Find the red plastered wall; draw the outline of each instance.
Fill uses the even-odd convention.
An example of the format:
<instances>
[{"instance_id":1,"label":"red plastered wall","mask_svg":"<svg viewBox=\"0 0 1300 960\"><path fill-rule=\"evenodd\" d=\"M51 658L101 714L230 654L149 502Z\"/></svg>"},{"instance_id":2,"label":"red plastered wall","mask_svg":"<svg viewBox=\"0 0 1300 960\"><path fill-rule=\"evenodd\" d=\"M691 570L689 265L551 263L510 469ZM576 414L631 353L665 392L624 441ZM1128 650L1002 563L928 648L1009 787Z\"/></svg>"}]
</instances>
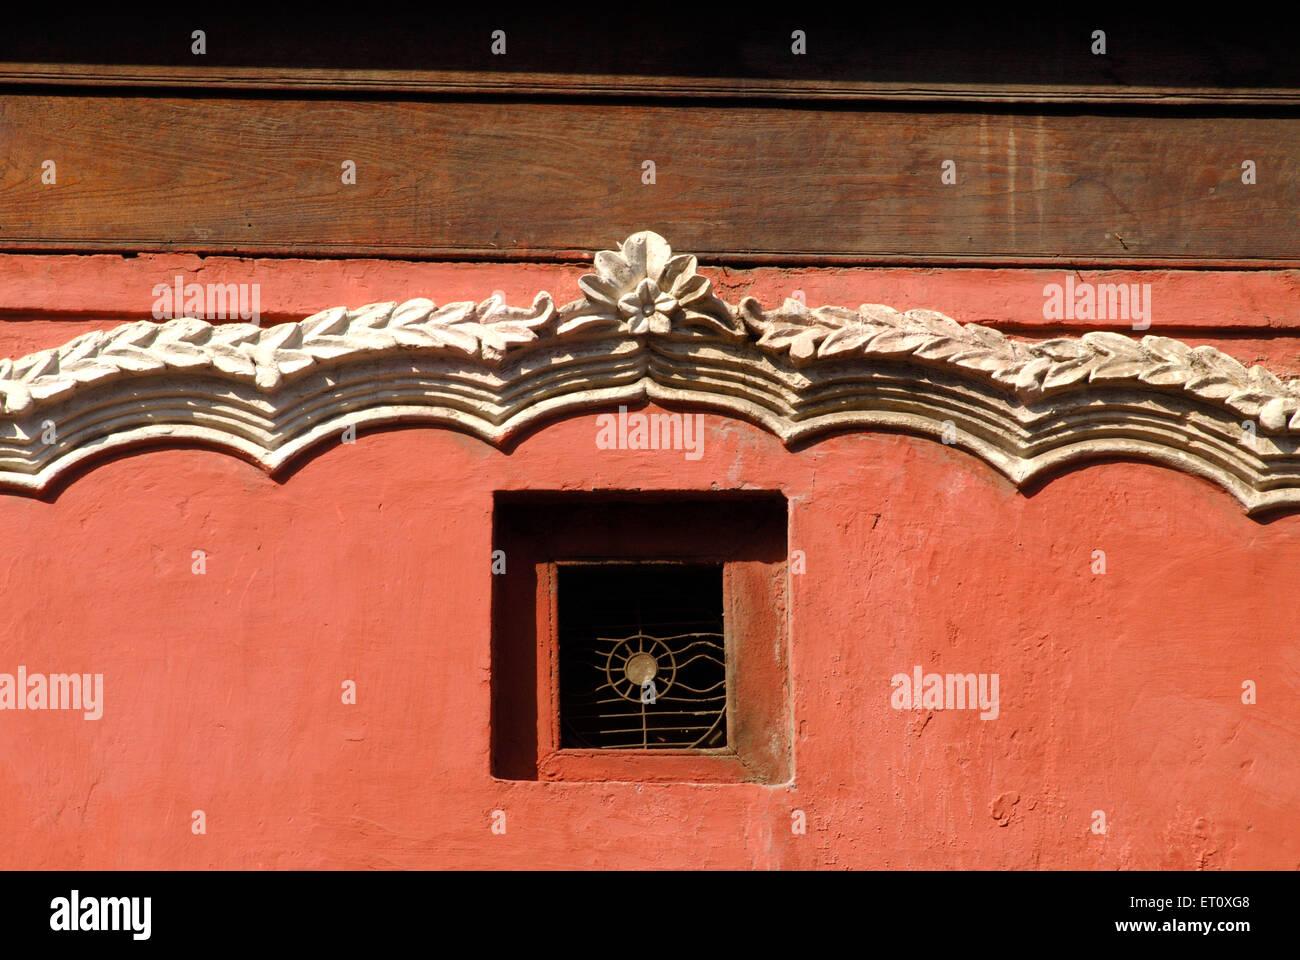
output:
<instances>
[{"instance_id":1,"label":"red plastered wall","mask_svg":"<svg viewBox=\"0 0 1300 960\"><path fill-rule=\"evenodd\" d=\"M419 427L362 432L355 443L318 446L278 479L228 455L195 449L135 451L83 470L42 499L0 493L4 601L0 608L0 671L103 673L103 718L62 711L0 712L0 867L1048 867L1293 868L1300 866L1299 653L1292 625L1300 566L1300 514L1253 521L1224 490L1199 479L1142 463L1090 464L1022 494L979 460L936 442L880 433L833 436L791 452L757 426L707 413L704 452L599 450L594 412L549 423L507 452L451 431ZM789 579L794 776L789 784L494 781L490 764L492 507L495 490L780 490L789 499L789 548L805 552L807 571ZM562 302L576 297L577 267L349 263L264 266L263 310L283 320L329 306L417 296L477 300L500 288L516 303L546 287ZM810 302L876 302L939 309L959 319L1028 324L1042 297L1038 271L902 271L752 271L726 279L706 266L729 301L750 293L770 304L801 288ZM164 276L127 276L136 259L6 257L0 264L0 354L12 356L118 320ZM1164 320L1249 361L1261 350L1278 373L1294 372L1295 340L1248 317L1286 318L1290 277L1281 273L1205 274L1210 304L1237 304L1229 323L1202 325L1194 291ZM893 709L890 678L920 665L925 672L999 674L999 712ZM17 277L37 259L76 282ZM963 311L963 291L976 289L986 306ZM342 681L356 681L357 703L341 703ZM205 811L207 834L192 833L192 811ZM792 812L806 813L807 834L792 834ZM1257 684L1258 703L1241 703L1245 680ZM1264 346L1242 352L1227 344L1248 337ZM194 550L205 551L206 573L192 573ZM1106 552L1106 573L1092 573L1095 550ZM505 812L505 834L491 832L496 810Z\"/></svg>"}]
</instances>

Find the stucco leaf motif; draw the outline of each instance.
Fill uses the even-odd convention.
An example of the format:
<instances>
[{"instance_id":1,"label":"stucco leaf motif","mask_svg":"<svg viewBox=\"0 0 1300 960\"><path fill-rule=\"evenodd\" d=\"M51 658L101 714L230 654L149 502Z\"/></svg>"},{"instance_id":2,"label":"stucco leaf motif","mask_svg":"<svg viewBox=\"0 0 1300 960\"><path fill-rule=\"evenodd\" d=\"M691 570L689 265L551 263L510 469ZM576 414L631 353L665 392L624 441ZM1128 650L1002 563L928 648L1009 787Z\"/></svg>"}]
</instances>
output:
<instances>
[{"instance_id":1,"label":"stucco leaf motif","mask_svg":"<svg viewBox=\"0 0 1300 960\"><path fill-rule=\"evenodd\" d=\"M1267 433L1300 430L1300 381L1285 382L1264 368L1247 366L1211 347L1192 347L1168 338L1147 335L1140 340L1109 331L1088 332L1081 337L1031 342L1016 341L991 328L961 323L932 310L899 311L884 305L864 304L855 311L836 306L808 308L801 300L787 299L780 308L765 311L757 300L747 296L738 307L744 325L757 337L757 345L802 367L824 360L860 357L906 358L981 375L1031 401L1094 384L1143 382L1152 386L1180 388L1205 400L1222 403L1239 415L1256 418Z\"/></svg>"},{"instance_id":2,"label":"stucco leaf motif","mask_svg":"<svg viewBox=\"0 0 1300 960\"><path fill-rule=\"evenodd\" d=\"M550 294L539 293L530 307L511 307L495 295L479 303L457 302L439 307L429 299L370 304L353 310L337 306L302 320L266 328L244 323L216 325L188 317L157 323L142 320L110 330L89 332L58 348L42 351L0 366L0 393L5 414L21 414L35 403L57 398L82 385L123 374L209 368L236 379L251 381L264 391L276 390L284 381L318 366L372 352L381 353L404 348L435 353L453 353L497 365L509 351L537 341L557 314Z\"/></svg>"},{"instance_id":3,"label":"stucco leaf motif","mask_svg":"<svg viewBox=\"0 0 1300 960\"><path fill-rule=\"evenodd\" d=\"M694 330L741 340L745 334L729 306L713 295L710 280L697 273L697 258L689 255L673 255L669 244L658 234L642 230L621 243L617 251L601 251L593 258L597 273L584 275L578 283L586 298L565 308L557 330L560 335L581 331L619 329L634 336L654 335L667 336Z\"/></svg>"}]
</instances>

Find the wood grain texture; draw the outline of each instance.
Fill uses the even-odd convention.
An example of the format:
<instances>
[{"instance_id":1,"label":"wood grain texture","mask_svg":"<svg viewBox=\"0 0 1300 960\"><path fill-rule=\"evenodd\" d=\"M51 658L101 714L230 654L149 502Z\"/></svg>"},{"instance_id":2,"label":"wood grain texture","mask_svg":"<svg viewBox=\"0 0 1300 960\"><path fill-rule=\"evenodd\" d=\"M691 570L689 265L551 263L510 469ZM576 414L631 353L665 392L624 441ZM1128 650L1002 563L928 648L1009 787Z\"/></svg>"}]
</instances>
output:
<instances>
[{"instance_id":1,"label":"wood grain texture","mask_svg":"<svg viewBox=\"0 0 1300 960\"><path fill-rule=\"evenodd\" d=\"M637 229L656 229L706 260L791 263L1295 264L1300 257L1296 223L1300 114L1285 110L1228 117L1184 112L911 109L550 101L446 102L14 95L0 97L0 250L191 251L340 256L580 260ZM1256 162L1259 184L1242 185L1241 162ZM357 163L357 185L340 182L344 159ZM57 184L41 184L41 163L57 162ZM943 160L956 162L957 184L939 180ZM646 159L657 165L654 185L641 183Z\"/></svg>"}]
</instances>

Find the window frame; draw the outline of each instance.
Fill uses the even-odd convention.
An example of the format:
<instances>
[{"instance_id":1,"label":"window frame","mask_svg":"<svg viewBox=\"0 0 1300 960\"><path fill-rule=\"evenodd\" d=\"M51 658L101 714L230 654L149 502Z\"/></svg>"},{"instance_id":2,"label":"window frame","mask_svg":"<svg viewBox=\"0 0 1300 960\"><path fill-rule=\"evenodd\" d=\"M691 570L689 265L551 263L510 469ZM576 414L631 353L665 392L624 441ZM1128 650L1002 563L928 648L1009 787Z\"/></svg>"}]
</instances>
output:
<instances>
[{"instance_id":1,"label":"window frame","mask_svg":"<svg viewBox=\"0 0 1300 960\"><path fill-rule=\"evenodd\" d=\"M585 535L566 526L562 537L495 530L494 549L506 549L507 562L526 562L532 585L526 601L519 585L499 576L494 610L493 701L494 776L503 779L534 779L548 781L789 782L793 768L789 682L787 506L781 497L779 557L769 529L763 533L766 551L757 550L759 534L742 531L743 523L731 522L731 544L701 523L684 524L675 546L637 553L632 550L639 530L650 531L657 525L646 521L656 507L672 508L672 499L637 493L618 499L638 515L636 521L618 534L625 548L611 551L596 529ZM559 669L558 570L565 565L662 563L718 564L722 571L723 632L726 652L727 746L716 748L577 748L561 746ZM527 738L525 708L498 688L498 673L505 657L525 657L529 645L533 659L534 760L515 763L504 773L497 755L502 726L509 722L516 740ZM689 502L724 510L731 504L743 518L747 509L769 510L768 527L775 525L775 500L766 506L746 505L746 497L690 494ZM563 494L549 501L537 501L540 512L555 504L567 508L582 502L583 494ZM517 606L526 602L532 606L531 624Z\"/></svg>"}]
</instances>

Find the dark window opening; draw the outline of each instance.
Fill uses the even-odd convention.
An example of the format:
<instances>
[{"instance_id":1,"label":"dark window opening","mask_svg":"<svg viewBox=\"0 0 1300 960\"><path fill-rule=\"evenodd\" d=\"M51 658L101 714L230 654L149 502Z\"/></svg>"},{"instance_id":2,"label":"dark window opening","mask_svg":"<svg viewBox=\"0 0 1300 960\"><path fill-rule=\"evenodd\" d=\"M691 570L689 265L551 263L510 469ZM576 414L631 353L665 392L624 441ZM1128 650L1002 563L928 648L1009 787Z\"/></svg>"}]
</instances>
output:
<instances>
[{"instance_id":1,"label":"dark window opening","mask_svg":"<svg viewBox=\"0 0 1300 960\"><path fill-rule=\"evenodd\" d=\"M727 746L727 681L721 564L651 563L560 564L557 574L561 748L588 749L713 749Z\"/></svg>"}]
</instances>

